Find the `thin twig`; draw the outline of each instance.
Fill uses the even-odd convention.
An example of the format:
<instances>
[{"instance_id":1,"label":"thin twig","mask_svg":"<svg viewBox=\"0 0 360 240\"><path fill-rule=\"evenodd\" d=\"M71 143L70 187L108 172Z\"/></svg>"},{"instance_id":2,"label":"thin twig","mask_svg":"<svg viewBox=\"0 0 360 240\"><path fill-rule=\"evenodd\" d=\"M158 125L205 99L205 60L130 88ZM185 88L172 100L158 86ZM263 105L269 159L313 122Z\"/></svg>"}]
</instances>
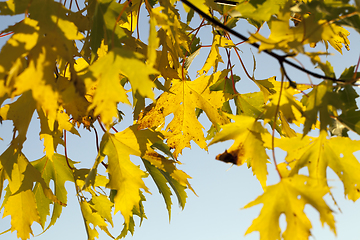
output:
<instances>
[{"instance_id":1,"label":"thin twig","mask_svg":"<svg viewBox=\"0 0 360 240\"><path fill-rule=\"evenodd\" d=\"M78 11L82 11L81 10L78 4L77 0L75 0L76 8L77 6ZM70 8L69 10L71 10Z\"/></svg>"},{"instance_id":2,"label":"thin twig","mask_svg":"<svg viewBox=\"0 0 360 240\"><path fill-rule=\"evenodd\" d=\"M264 53L276 59L277 59L278 63L284 67L284 63L291 66L296 69L308 74L316 78L323 79L331 80L331 81L339 83L344 83L350 81L347 79L337 79L333 77L330 77L319 74L308 70L303 68L292 62L287 59L286 58L293 55L284 55L282 56L278 54L268 50L263 50ZM181 1L196 12L202 17L208 21L212 24L235 36L244 41L248 41L249 39L243 35L236 31L223 24L212 17L208 15L191 3L187 0L181 0ZM254 43L246 42L249 44L254 47L258 49L261 47L258 43Z\"/></svg>"},{"instance_id":3,"label":"thin twig","mask_svg":"<svg viewBox=\"0 0 360 240\"><path fill-rule=\"evenodd\" d=\"M243 62L241 57L240 56L239 52L238 52L237 48L234 48L235 51L242 66L245 73L249 79L253 80L253 79L248 72ZM231 38L229 34L226 35L228 35L230 40L231 40Z\"/></svg>"}]
</instances>

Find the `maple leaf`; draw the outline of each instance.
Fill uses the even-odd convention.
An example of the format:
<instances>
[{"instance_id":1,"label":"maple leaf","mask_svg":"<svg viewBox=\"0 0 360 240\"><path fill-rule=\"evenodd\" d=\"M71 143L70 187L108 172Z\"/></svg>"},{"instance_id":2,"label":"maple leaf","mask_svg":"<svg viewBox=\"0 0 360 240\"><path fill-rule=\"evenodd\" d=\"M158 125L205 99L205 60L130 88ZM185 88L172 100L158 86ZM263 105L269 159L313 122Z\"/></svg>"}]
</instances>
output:
<instances>
[{"instance_id":1,"label":"maple leaf","mask_svg":"<svg viewBox=\"0 0 360 240\"><path fill-rule=\"evenodd\" d=\"M101 0L96 2L93 18L93 22L91 30L90 43L91 41L92 60L94 60L98 49L103 39L106 39L108 44L111 46L120 46L122 40L127 37L127 35L122 27L114 27L120 25L117 21L118 17L123 23L127 23L127 19L126 12L123 11L126 3L121 4L115 1L111 0ZM119 14L122 13L122 15Z\"/></svg>"},{"instance_id":2,"label":"maple leaf","mask_svg":"<svg viewBox=\"0 0 360 240\"><path fill-rule=\"evenodd\" d=\"M269 98L271 98L269 105L268 103L265 108L266 110L264 118L268 120L274 118L277 109L282 113L287 122L291 123L296 122L298 126L299 125L304 122L303 121L302 114L304 110L304 106L293 96L294 94L294 89L283 89L283 93L282 91L281 96L279 92L278 92L273 95ZM280 102L279 100L280 97Z\"/></svg>"},{"instance_id":3,"label":"maple leaf","mask_svg":"<svg viewBox=\"0 0 360 240\"><path fill-rule=\"evenodd\" d=\"M170 220L171 210L172 201L171 200L171 196L172 194L170 189L166 183L167 183L166 179L163 175L160 170L159 170L154 166L150 164L150 162L143 160L145 166L147 170L153 179L161 195L163 196L169 216L169 220Z\"/></svg>"},{"instance_id":4,"label":"maple leaf","mask_svg":"<svg viewBox=\"0 0 360 240\"><path fill-rule=\"evenodd\" d=\"M100 151L96 161L87 178L85 187L93 183L96 175L96 170L99 163L103 160L105 156L108 156L108 166L107 171L109 175L109 181L105 187L118 191L117 192L114 198L115 208L115 213L120 211L124 218L126 226L128 225L131 217L132 217L134 208L138 210L141 197L139 194L139 189L141 188L148 192L148 190L142 179L146 174L130 161L130 155L143 156L153 143L160 141L162 138L160 134L151 130L137 130L138 126L134 125L121 132L114 134L105 133L100 146Z\"/></svg>"},{"instance_id":5,"label":"maple leaf","mask_svg":"<svg viewBox=\"0 0 360 240\"><path fill-rule=\"evenodd\" d=\"M326 223L336 234L335 227L335 222L331 210L326 203L323 198L329 192L329 188L321 184L313 178L302 175L297 175L287 178L282 178L280 182L275 185L268 186L263 194L256 199L245 206L244 208L248 208L259 204L263 204L263 206L259 216L254 220L252 224L248 229L245 234L248 234L254 231L259 231L261 240L274 239L281 239L280 232L279 219L281 214L285 214L287 225L286 230L282 233L282 237L286 240L294 239L305 240L311 235L310 230L312 226L304 211L305 205L308 204L315 208L319 213L322 224Z\"/></svg>"},{"instance_id":6,"label":"maple leaf","mask_svg":"<svg viewBox=\"0 0 360 240\"><path fill-rule=\"evenodd\" d=\"M286 159L288 162L292 162L289 176L297 174L302 167L307 167L309 172L309 176L315 179L326 179L326 170L329 167L335 172L343 183L344 187L344 195L355 202L360 196L359 189L360 183L360 179L357 173L360 169L360 164L353 154L353 152L360 150L358 141L343 137L334 137L326 140L326 133L322 132L319 138L297 136L296 138L288 139L276 139L275 146L288 152Z\"/></svg>"},{"instance_id":7,"label":"maple leaf","mask_svg":"<svg viewBox=\"0 0 360 240\"><path fill-rule=\"evenodd\" d=\"M110 194L110 198L102 193L95 189L105 187L109 180L104 176L98 174L93 178L95 178L94 183L92 189L86 182L87 178L89 177L90 169L74 169L74 175L75 183L80 194L85 194L84 193L83 190L91 194L91 199L80 198L79 202L84 220L85 226L89 239L94 239L99 236L99 234L96 228L99 227L103 231L109 236L114 239L114 238L109 231L107 221L113 226L112 213L112 209L114 205L113 200ZM80 188L82 192L80 193Z\"/></svg>"},{"instance_id":8,"label":"maple leaf","mask_svg":"<svg viewBox=\"0 0 360 240\"><path fill-rule=\"evenodd\" d=\"M150 30L148 43L147 56L147 64L153 68L156 63L157 53L156 49L157 50L160 41L157 35L156 26L156 20L154 17L150 17L149 21L150 25ZM154 8L154 10L152 12L156 10Z\"/></svg>"},{"instance_id":9,"label":"maple leaf","mask_svg":"<svg viewBox=\"0 0 360 240\"><path fill-rule=\"evenodd\" d=\"M113 121L113 119L118 117L117 103L120 102L130 104L125 91L120 82L119 74L125 75L129 80L131 84L133 92L137 92L144 97L154 98L154 94L152 88L156 85L149 79L149 75L157 73L157 71L151 67L145 64L140 60L141 55L125 49L115 48L111 51L108 54L100 58L93 64L89 68L89 73L82 75L86 85L92 85L85 82L92 82L97 81L96 89L89 110L94 108L94 116L100 115L102 121L108 128ZM139 69L139 71L134 71L134 69Z\"/></svg>"},{"instance_id":10,"label":"maple leaf","mask_svg":"<svg viewBox=\"0 0 360 240\"><path fill-rule=\"evenodd\" d=\"M18 237L24 239L28 239L30 234L32 234L31 225L35 221L43 226L37 207L37 200L33 191L33 183L37 181L36 185L40 185L42 189L41 193L43 197L42 201L48 201L64 205L52 192L38 170L31 165L24 155L12 146L11 145L0 157L0 165L2 172L2 181L6 178L9 182L6 199L3 204L4 210L4 217L10 215L11 215L11 231L17 230L18 234Z\"/></svg>"},{"instance_id":11,"label":"maple leaf","mask_svg":"<svg viewBox=\"0 0 360 240\"><path fill-rule=\"evenodd\" d=\"M270 20L271 16L278 14L280 10L286 2L286 1L282 0L280 1L276 0L262 1L256 1L252 0L248 2L242 2L235 7L230 9L232 10L228 13L233 17L251 18L254 21L261 22Z\"/></svg>"},{"instance_id":12,"label":"maple leaf","mask_svg":"<svg viewBox=\"0 0 360 240\"><path fill-rule=\"evenodd\" d=\"M6 105L0 108L0 116L2 120L12 120L14 125L14 132L18 132L17 136L13 139L11 144L20 148L21 150L23 144L26 139L26 134L36 106L36 103L32 97L31 92L32 91L28 91L21 96L14 102Z\"/></svg>"},{"instance_id":13,"label":"maple leaf","mask_svg":"<svg viewBox=\"0 0 360 240\"><path fill-rule=\"evenodd\" d=\"M253 42L261 41L261 44L258 51L269 49L280 49L286 52L304 52L304 45L309 44L313 46L320 41L327 41L337 50L341 53L342 44L345 44L346 48L348 48L349 41L347 37L349 35L348 31L324 19L317 19L315 14L309 14L305 17L302 20L296 27L290 27L289 22L290 16L291 14L289 2L287 2L283 8L278 13L276 18L273 17L269 22L269 27L271 32L268 38L266 38L259 33L252 34L248 41Z\"/></svg>"},{"instance_id":14,"label":"maple leaf","mask_svg":"<svg viewBox=\"0 0 360 240\"><path fill-rule=\"evenodd\" d=\"M105 219L113 226L111 211L114 204L112 203L108 197L102 194L98 194L100 195L93 195L91 199L92 208L96 210L100 216L101 216Z\"/></svg>"},{"instance_id":15,"label":"maple leaf","mask_svg":"<svg viewBox=\"0 0 360 240\"><path fill-rule=\"evenodd\" d=\"M50 115L46 116L42 109L38 109L37 111L40 119L41 129L40 135L40 139L44 139L44 153L51 158L56 151L58 144L61 144L65 146L65 144L62 138L63 136L63 130L66 130L76 135L80 136L78 132L74 127L69 121L69 116L60 108L54 117Z\"/></svg>"},{"instance_id":16,"label":"maple leaf","mask_svg":"<svg viewBox=\"0 0 360 240\"><path fill-rule=\"evenodd\" d=\"M318 112L320 117L320 129L326 129L327 125L331 125L331 118L329 113L333 112L337 109L341 109L341 102L337 101L338 93L333 92L332 82L325 81L320 84L313 87L312 91L302 98L302 102L306 109L304 112L305 120L303 133L306 134L309 132L313 125L315 125L317 121Z\"/></svg>"},{"instance_id":17,"label":"maple leaf","mask_svg":"<svg viewBox=\"0 0 360 240\"><path fill-rule=\"evenodd\" d=\"M167 44L171 50L172 56L174 63L177 63L176 59L183 56L183 52L181 46L189 52L189 47L188 45L189 39L188 35L183 31L188 27L180 21L180 16L178 12L175 8L173 4L168 1L159 1L160 6L152 10L152 17L156 18L157 25L161 27L166 33L166 38L168 38Z\"/></svg>"},{"instance_id":18,"label":"maple leaf","mask_svg":"<svg viewBox=\"0 0 360 240\"><path fill-rule=\"evenodd\" d=\"M276 122L276 130L280 133L290 137L296 136L295 131L290 127L289 123L294 123L299 126L304 123L304 119L303 114L305 108L300 101L298 101L294 95L298 94L301 91L308 89L310 87L302 84L297 85L296 88L286 86L287 84L283 83L282 89L280 89L279 83L274 83L274 88L266 88L272 86L266 86L272 82L265 80L254 80L261 88L264 94L264 98L268 98L270 102L266 104L265 108L264 119L264 124L269 122L273 125L274 118L277 122L276 112L280 118L281 123Z\"/></svg>"},{"instance_id":19,"label":"maple leaf","mask_svg":"<svg viewBox=\"0 0 360 240\"><path fill-rule=\"evenodd\" d=\"M234 139L235 141L233 145L227 150L223 154L219 154L216 159L226 162L230 162L237 165L241 165L246 162L252 167L252 171L256 176L263 187L266 187L267 171L267 167L268 157L264 148L264 144L261 134L269 134L256 119L252 117L242 115L238 116L228 116L232 119L236 121L225 125L221 125L222 130L218 133L215 136L209 144L209 146L215 143Z\"/></svg>"},{"instance_id":20,"label":"maple leaf","mask_svg":"<svg viewBox=\"0 0 360 240\"><path fill-rule=\"evenodd\" d=\"M105 143L104 149L104 154L108 156L108 166L107 171L109 174L109 182L107 185L108 188L117 190L116 196L114 197L115 207L115 213L121 211L127 225L129 223L129 219L132 215L132 209L137 206L140 200L139 189L142 188L146 191L148 190L142 179L146 174L137 166L132 163L129 158L129 154L134 153L132 148L129 149L128 142L123 142L120 135L110 136L105 136L103 140Z\"/></svg>"},{"instance_id":21,"label":"maple leaf","mask_svg":"<svg viewBox=\"0 0 360 240\"><path fill-rule=\"evenodd\" d=\"M63 204L55 203L52 212L51 220L45 231L55 224L56 220L60 217L62 211L62 207L67 204L67 192L65 188L65 182L67 181L74 182L74 178L72 170L68 167L68 162L72 168L75 162L74 162L62 155L54 153L51 158L47 155L30 163L40 172L42 177L47 185L49 185L51 179L54 184L54 191L56 198ZM50 212L50 201L46 201L43 195L39 184L36 184L33 190L36 198L38 209L41 219L42 226L44 226L46 219Z\"/></svg>"},{"instance_id":22,"label":"maple leaf","mask_svg":"<svg viewBox=\"0 0 360 240\"><path fill-rule=\"evenodd\" d=\"M58 108L59 93L56 89L55 77L54 73L55 67L54 61L61 59L73 64L73 57L77 52L72 40L78 40L83 38L74 24L66 19L66 13L68 12L61 3L39 0L35 0L28 6L31 17L36 20L24 19L25 25L14 26L14 30L20 33L10 42L11 46L7 47L7 51L14 50L14 46L18 46L22 42L24 37L29 37L29 42L25 48L25 52L20 55L15 54L18 58L28 56L28 63L23 71L12 69L15 74L12 74L14 91L12 93L13 96L19 95L31 89L33 97L37 102L39 106L42 106L47 114L54 116ZM6 63L5 68L5 73L9 70ZM44 11L49 14L43 14ZM6 51L1 53L6 54ZM30 31L29 27L32 27ZM22 34L24 31L26 34Z\"/></svg>"},{"instance_id":23,"label":"maple leaf","mask_svg":"<svg viewBox=\"0 0 360 240\"><path fill-rule=\"evenodd\" d=\"M185 206L187 195L184 189L188 188L196 194L194 190L189 183L188 179L192 178L184 172L176 168L176 164L182 164L178 161L175 161L167 159L154 151L148 151L142 159L146 168L152 177L160 192L163 196L169 215L169 221L171 214L171 193L170 189L167 185L167 183L171 186L175 193L178 199L179 204L183 209Z\"/></svg>"},{"instance_id":24,"label":"maple leaf","mask_svg":"<svg viewBox=\"0 0 360 240\"><path fill-rule=\"evenodd\" d=\"M213 71L216 73L219 62L223 62L223 61L220 54L219 53L219 47L228 48L235 47L234 43L230 40L218 34L216 34L215 36L214 34L213 42L207 59L204 65L201 70L198 71L199 74L206 74L213 66Z\"/></svg>"},{"instance_id":25,"label":"maple leaf","mask_svg":"<svg viewBox=\"0 0 360 240\"><path fill-rule=\"evenodd\" d=\"M94 208L92 203L84 200L80 200L80 206L81 210L84 220L88 237L89 240L94 240L94 239L99 237L99 234L95 228L95 227L99 227L106 232L113 238L109 232L107 230L107 224L103 218L101 216Z\"/></svg>"},{"instance_id":26,"label":"maple leaf","mask_svg":"<svg viewBox=\"0 0 360 240\"><path fill-rule=\"evenodd\" d=\"M124 226L120 234L117 238L118 239L124 238L127 234L129 231L133 236L134 232L135 222L133 216L130 218L129 224L123 223ZM140 226L144 217L145 219L146 217L144 211L144 207L142 203L142 202L146 200L145 197L139 189L139 193L141 198L138 209L134 208L133 211L134 215L138 215L140 218Z\"/></svg>"},{"instance_id":27,"label":"maple leaf","mask_svg":"<svg viewBox=\"0 0 360 240\"><path fill-rule=\"evenodd\" d=\"M173 80L173 84L169 91L164 93L160 96L152 107L150 111L146 113L138 120L139 128L150 128L162 126L165 121L165 117L171 114L175 114L173 120L167 125L165 134L167 139L168 146L175 149L174 154L175 158L186 147L190 147L190 141L192 140L200 147L206 149L206 144L204 134L202 131L203 127L199 122L195 113L196 108L202 109L206 114L209 119L214 125L223 124L228 122L227 118L218 111L223 105L223 101L224 97L223 93L216 91L209 91L211 90L207 87L219 79L224 77L226 71L216 73L211 76L202 75L194 81L183 81Z\"/></svg>"},{"instance_id":28,"label":"maple leaf","mask_svg":"<svg viewBox=\"0 0 360 240\"><path fill-rule=\"evenodd\" d=\"M237 108L237 114L243 114L247 116L255 117L255 118L259 116L263 112L264 104L264 97L262 92L256 92L252 93L240 94L235 97L235 104Z\"/></svg>"},{"instance_id":29,"label":"maple leaf","mask_svg":"<svg viewBox=\"0 0 360 240\"><path fill-rule=\"evenodd\" d=\"M25 65L26 65L24 56L35 46L39 37L39 32L38 22L29 18L25 18L24 20L18 23L13 26L9 27L8 31L13 31L14 33L11 37L1 49L0 56L0 82L2 87L0 89L0 100L1 104L3 100L1 98L5 96L12 96L13 94L15 80L19 74L23 71Z\"/></svg>"}]
</instances>

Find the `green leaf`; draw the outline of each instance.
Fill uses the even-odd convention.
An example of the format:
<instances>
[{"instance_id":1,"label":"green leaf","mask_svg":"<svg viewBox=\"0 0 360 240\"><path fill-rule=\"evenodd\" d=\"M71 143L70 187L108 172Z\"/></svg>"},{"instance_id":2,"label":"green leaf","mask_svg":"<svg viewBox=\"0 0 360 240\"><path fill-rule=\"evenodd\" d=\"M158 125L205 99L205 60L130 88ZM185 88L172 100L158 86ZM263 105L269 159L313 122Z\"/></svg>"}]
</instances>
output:
<instances>
[{"instance_id":1,"label":"green leaf","mask_svg":"<svg viewBox=\"0 0 360 240\"><path fill-rule=\"evenodd\" d=\"M320 118L321 129L326 129L327 125L331 125L331 111L332 111L341 107L341 103L337 99L337 94L333 92L332 82L325 81L320 84L314 87L310 93L303 97L302 102L306 109L304 112L305 120L303 133L307 134L316 123L318 114L319 114ZM330 108L333 107L333 109Z\"/></svg>"},{"instance_id":2,"label":"green leaf","mask_svg":"<svg viewBox=\"0 0 360 240\"><path fill-rule=\"evenodd\" d=\"M235 97L235 101L237 112L238 115L243 114L247 116L256 117L260 116L264 109L264 97L262 92L256 92L252 93L240 94Z\"/></svg>"},{"instance_id":3,"label":"green leaf","mask_svg":"<svg viewBox=\"0 0 360 240\"><path fill-rule=\"evenodd\" d=\"M38 160L30 162L40 173L42 177L47 185L49 185L51 179L54 184L54 193L58 200L64 204L55 203L53 209L52 213L51 220L45 231L55 224L56 220L60 217L62 210L63 206L67 204L67 192L65 188L65 182L67 181L74 182L74 178L72 170L69 168L68 164L72 167L76 163L62 155L55 154L50 158L45 156ZM34 188L35 196L39 205L38 209L41 210L41 217L42 223L45 223L45 218L49 213L50 206L50 202L46 201L42 201L43 197L42 191L40 191L40 187L37 183Z\"/></svg>"},{"instance_id":4,"label":"green leaf","mask_svg":"<svg viewBox=\"0 0 360 240\"><path fill-rule=\"evenodd\" d=\"M12 146L17 147L21 149L24 142L25 142L26 138L27 131L34 112L35 111L36 103L32 97L31 92L32 91L28 91L20 97L13 103L4 106L0 108L0 116L2 120L12 120L14 125L14 129L13 131L18 133L16 137L12 141ZM26 108L23 107L26 106Z\"/></svg>"},{"instance_id":5,"label":"green leaf","mask_svg":"<svg viewBox=\"0 0 360 240\"><path fill-rule=\"evenodd\" d=\"M171 204L172 206L171 195L172 195L170 189L167 185L167 181L166 179L160 171L148 161L144 159L142 159L146 168L150 175L153 179L161 195L163 196L169 216L169 220L170 222L171 212Z\"/></svg>"},{"instance_id":6,"label":"green leaf","mask_svg":"<svg viewBox=\"0 0 360 240\"><path fill-rule=\"evenodd\" d=\"M340 115L337 119L338 121L344 125L349 129L359 134L360 134L360 111L350 111Z\"/></svg>"},{"instance_id":7,"label":"green leaf","mask_svg":"<svg viewBox=\"0 0 360 240\"><path fill-rule=\"evenodd\" d=\"M91 40L92 58L94 61L97 51L100 46L102 40L105 39L107 40L107 45L111 46L120 46L121 40L127 37L127 36L123 28L119 27L116 21L119 17L124 21L127 22L127 19L125 11L122 11L126 4L120 4L113 0L101 0L96 2L95 12L93 18L93 23L91 31ZM123 13L120 17L119 15L122 12Z\"/></svg>"}]
</instances>

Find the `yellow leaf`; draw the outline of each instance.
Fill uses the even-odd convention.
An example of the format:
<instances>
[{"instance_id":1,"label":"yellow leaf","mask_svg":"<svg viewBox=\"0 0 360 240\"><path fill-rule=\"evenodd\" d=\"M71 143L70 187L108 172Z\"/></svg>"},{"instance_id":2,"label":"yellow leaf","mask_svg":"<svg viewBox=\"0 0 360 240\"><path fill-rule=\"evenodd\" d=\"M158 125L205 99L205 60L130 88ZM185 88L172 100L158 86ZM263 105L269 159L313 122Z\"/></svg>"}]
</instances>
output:
<instances>
[{"instance_id":1,"label":"yellow leaf","mask_svg":"<svg viewBox=\"0 0 360 240\"><path fill-rule=\"evenodd\" d=\"M266 124L270 119L274 119L276 110L280 111L287 122L292 123L297 123L298 127L303 121L303 113L305 109L301 102L296 99L293 95L293 89L289 89L283 88L282 93L278 92L270 96L270 102L265 107L266 111L264 116ZM279 100L280 97L280 102Z\"/></svg>"},{"instance_id":2,"label":"yellow leaf","mask_svg":"<svg viewBox=\"0 0 360 240\"><path fill-rule=\"evenodd\" d=\"M88 239L90 240L94 240L99 237L99 234L95 228L95 227L99 226L100 227L107 227L107 225L105 221L97 212L92 209L90 204L86 201L81 199L80 203L81 211L85 222L86 230L88 235Z\"/></svg>"},{"instance_id":3,"label":"yellow leaf","mask_svg":"<svg viewBox=\"0 0 360 240\"><path fill-rule=\"evenodd\" d=\"M44 111L53 117L54 117L57 111L58 107L58 92L53 89L56 89L55 84L54 68L53 63L56 58L55 52L51 51L51 43L44 40L43 44L37 46L33 49L33 53L37 55L37 58L30 58L29 65L24 72L19 75L15 84L16 90L13 94L19 95L29 90L33 90L32 91L33 98L37 101L38 105L43 107Z\"/></svg>"},{"instance_id":4,"label":"yellow leaf","mask_svg":"<svg viewBox=\"0 0 360 240\"><path fill-rule=\"evenodd\" d=\"M64 145L63 139L62 138L63 134L61 129L57 128L59 127L56 117L48 116L47 117L42 109L38 109L37 111L40 119L41 129L40 135L40 139L44 141L44 151L49 158L52 158L53 155L56 151L58 144L60 144Z\"/></svg>"},{"instance_id":5,"label":"yellow leaf","mask_svg":"<svg viewBox=\"0 0 360 240\"><path fill-rule=\"evenodd\" d=\"M165 121L165 117L171 114L175 114L173 120L168 124L164 133L166 136L168 146L175 149L174 155L176 158L183 148L190 147L190 141L192 140L200 147L206 149L206 144L202 126L195 115L195 109L199 108L203 110L211 122L216 126L227 123L228 121L227 117L222 115L219 111L223 104L225 98L223 93L219 91L210 91L209 86L217 81L220 77L225 77L220 71L210 76L202 75L194 81L184 81L174 80L169 92L164 92L158 99L149 112L145 113L143 117L138 122L140 129L147 128L162 127Z\"/></svg>"},{"instance_id":6,"label":"yellow leaf","mask_svg":"<svg viewBox=\"0 0 360 240\"><path fill-rule=\"evenodd\" d=\"M42 187L43 192L46 197L47 198L56 203L62 204L54 195L45 182L39 171L34 168L25 157L23 154L13 147L9 147L0 157L0 165L5 173L5 177L8 181L8 192L9 196L4 203L4 207L5 209L3 217L10 215L11 217L11 231L17 230L17 236L22 239L28 239L32 233L31 226L34 220L43 226L37 209L37 205L33 191L34 182L39 183Z\"/></svg>"},{"instance_id":7,"label":"yellow leaf","mask_svg":"<svg viewBox=\"0 0 360 240\"><path fill-rule=\"evenodd\" d=\"M126 29L132 32L136 29L137 23L137 17L138 19L137 11L132 11L127 13L127 22L124 22L120 21L119 24L121 27Z\"/></svg>"},{"instance_id":8,"label":"yellow leaf","mask_svg":"<svg viewBox=\"0 0 360 240\"><path fill-rule=\"evenodd\" d=\"M210 52L206 61L204 65L201 70L198 71L199 74L206 74L213 66L213 71L215 72L217 71L218 63L220 62L224 63L219 52L219 47L225 47L223 48L231 47L235 47L234 43L233 42L218 34L217 34L215 35L214 36L213 41Z\"/></svg>"},{"instance_id":9,"label":"yellow leaf","mask_svg":"<svg viewBox=\"0 0 360 240\"><path fill-rule=\"evenodd\" d=\"M342 54L342 49L343 43L347 51L351 50L350 49L349 46L350 42L348 38L348 37L350 34L347 30L341 27L334 24L332 24L331 27L336 34L331 37L328 41L334 48Z\"/></svg>"},{"instance_id":10,"label":"yellow leaf","mask_svg":"<svg viewBox=\"0 0 360 240\"><path fill-rule=\"evenodd\" d=\"M228 116L232 119L236 121L222 126L222 130L218 133L215 136L209 145L216 143L233 139L235 140L234 144L227 150L223 154L219 154L215 159L239 165L241 165L246 162L252 167L253 171L264 189L266 185L267 173L267 167L268 157L265 151L264 144L261 134L269 134L266 130L255 118L243 115L237 116Z\"/></svg>"},{"instance_id":11,"label":"yellow leaf","mask_svg":"<svg viewBox=\"0 0 360 240\"><path fill-rule=\"evenodd\" d=\"M108 166L107 171L109 175L109 182L106 187L117 191L117 192L114 198L115 208L115 213L120 211L124 218L126 226L128 225L135 209L139 212L139 202L141 201L140 188L149 191L142 179L146 174L130 161L130 155L140 156L144 156L146 152L154 142L161 140L161 135L151 130L137 130L137 124L121 132L114 134L105 134L102 140L100 154L102 156L108 156ZM92 170L93 172L102 160L101 158L100 160L96 162Z\"/></svg>"},{"instance_id":12,"label":"yellow leaf","mask_svg":"<svg viewBox=\"0 0 360 240\"><path fill-rule=\"evenodd\" d=\"M14 33L11 37L2 48L0 54L0 79L4 79L4 78L8 73L9 75L7 83L12 82L10 81L14 76L10 72L11 69L13 73L19 71L13 71L15 70L13 65L17 59L25 56L36 44L38 40L39 36L39 31L38 22L30 18L25 18L24 20L16 24L13 28Z\"/></svg>"},{"instance_id":13,"label":"yellow leaf","mask_svg":"<svg viewBox=\"0 0 360 240\"><path fill-rule=\"evenodd\" d=\"M35 198L33 192L29 189L30 190L23 191L14 195L10 196L4 206L5 210L3 216L4 217L10 215L11 217L11 231L17 231L17 237L23 239L29 239L31 234L33 235L32 231L31 226L34 221L40 223L40 218L37 211L36 207Z\"/></svg>"},{"instance_id":14,"label":"yellow leaf","mask_svg":"<svg viewBox=\"0 0 360 240\"><path fill-rule=\"evenodd\" d=\"M79 33L78 29L74 23L65 19L60 18L57 16L52 15L51 18L51 19L59 28L62 32L65 37L66 38L70 40L80 40L84 38L80 32Z\"/></svg>"},{"instance_id":15,"label":"yellow leaf","mask_svg":"<svg viewBox=\"0 0 360 240\"><path fill-rule=\"evenodd\" d=\"M321 184L315 179L301 175L297 175L287 178L282 178L278 184L267 187L263 195L246 205L244 208L248 208L259 204L263 204L260 214L252 223L245 234L248 234L254 231L258 231L260 234L260 240L278 239L291 240L307 240L311 234L310 230L312 226L311 223L304 212L305 205L308 204L315 208L319 213L322 224L327 223L331 229L335 232L335 222L331 210L327 205L323 198L329 192L329 188ZM279 224L279 219L281 214L285 214L287 225L286 230L281 235L281 230Z\"/></svg>"},{"instance_id":16,"label":"yellow leaf","mask_svg":"<svg viewBox=\"0 0 360 240\"><path fill-rule=\"evenodd\" d=\"M94 116L100 115L102 121L108 128L113 121L113 119L118 117L117 103L120 102L130 104L125 91L120 82L119 74L125 75L129 80L131 84L133 92L137 92L144 97L154 98L154 94L152 88L156 86L149 78L149 74L155 74L156 70L145 64L139 59L140 55L124 49L115 48L106 55L99 59L92 65L89 68L88 74L83 75L86 86L89 85L95 80L97 84L92 103L89 107L89 110L94 108ZM135 72L134 69L138 69Z\"/></svg>"},{"instance_id":17,"label":"yellow leaf","mask_svg":"<svg viewBox=\"0 0 360 240\"><path fill-rule=\"evenodd\" d=\"M309 44L313 46L320 41L328 41L335 49L341 53L342 43L348 50L349 41L347 37L350 33L343 28L327 21L323 19L319 20L316 19L314 14L307 15L296 27L290 27L289 22L291 12L286 8L277 14L277 18L272 20L269 24L271 31L271 33L267 39L259 33L252 34L248 41L253 42L261 41L259 51L269 49L280 49L286 52L304 52L304 45Z\"/></svg>"},{"instance_id":18,"label":"yellow leaf","mask_svg":"<svg viewBox=\"0 0 360 240\"><path fill-rule=\"evenodd\" d=\"M165 31L166 35L161 35L160 37L163 46L167 45L169 48L173 59L175 64L179 61L177 59L184 56L182 48L189 52L189 47L188 45L190 41L188 36L185 32L185 28L189 26L184 25L180 20L180 16L178 12L172 4L168 1L161 1L159 7L152 9L152 17L156 19L157 25L161 27Z\"/></svg>"},{"instance_id":19,"label":"yellow leaf","mask_svg":"<svg viewBox=\"0 0 360 240\"><path fill-rule=\"evenodd\" d=\"M148 43L147 56L148 59L146 64L152 67L156 64L157 53L156 51L159 46L159 39L157 36L156 26L156 22L154 18L152 17L151 16L149 20L150 24L150 30Z\"/></svg>"},{"instance_id":20,"label":"yellow leaf","mask_svg":"<svg viewBox=\"0 0 360 240\"><path fill-rule=\"evenodd\" d=\"M301 168L307 167L309 172L309 176L315 179L326 179L326 172L329 167L335 172L343 183L344 187L344 195L354 201L360 198L360 177L358 173L360 170L360 164L353 154L353 152L360 150L359 141L348 139L350 138L340 137L326 139L326 133L322 133L319 138L298 135L296 138L286 139L287 138L276 139L275 146L287 151L286 161L292 162L290 176L298 173Z\"/></svg>"}]
</instances>

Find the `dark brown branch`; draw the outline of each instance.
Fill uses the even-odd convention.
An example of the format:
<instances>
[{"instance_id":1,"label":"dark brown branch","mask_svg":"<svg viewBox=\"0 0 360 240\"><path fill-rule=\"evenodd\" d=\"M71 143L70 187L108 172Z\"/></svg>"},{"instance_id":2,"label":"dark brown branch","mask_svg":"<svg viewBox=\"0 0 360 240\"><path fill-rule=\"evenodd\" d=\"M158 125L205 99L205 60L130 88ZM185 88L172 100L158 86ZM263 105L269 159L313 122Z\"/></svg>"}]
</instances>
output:
<instances>
[{"instance_id":1,"label":"dark brown branch","mask_svg":"<svg viewBox=\"0 0 360 240\"><path fill-rule=\"evenodd\" d=\"M286 58L293 55L284 55L282 56L273 52L268 50L264 50L263 52L270 56L274 58L279 62L280 66L284 72L286 72L283 64L287 64L295 68L316 78L330 80L334 82L340 83L344 83L350 81L350 79L339 79L332 77L325 76L308 70L292 62L287 59ZM181 1L196 12L202 17L208 21L212 24L237 37L242 40L245 41L252 46L258 49L259 49L260 45L257 43L252 43L248 42L249 39L238 32L232 29L208 15L191 3L187 0L181 0ZM286 76L290 82L291 85L295 85L295 82L292 81Z\"/></svg>"}]
</instances>

